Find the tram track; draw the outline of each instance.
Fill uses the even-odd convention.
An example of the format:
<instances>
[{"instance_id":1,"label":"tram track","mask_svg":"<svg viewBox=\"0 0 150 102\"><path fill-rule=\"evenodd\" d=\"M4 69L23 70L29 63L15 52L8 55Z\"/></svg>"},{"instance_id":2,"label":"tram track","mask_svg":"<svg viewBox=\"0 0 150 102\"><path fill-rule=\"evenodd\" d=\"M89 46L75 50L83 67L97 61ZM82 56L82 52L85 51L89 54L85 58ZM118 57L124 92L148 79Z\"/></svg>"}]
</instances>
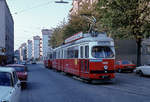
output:
<instances>
[{"instance_id":1,"label":"tram track","mask_svg":"<svg viewBox=\"0 0 150 102\"><path fill-rule=\"evenodd\" d=\"M116 90L124 92L131 94L133 94L139 96L149 97L150 95L150 94L145 94L145 92L142 92L131 89L127 88L116 87L108 86L103 86L103 88L111 89L112 90Z\"/></svg>"},{"instance_id":2,"label":"tram track","mask_svg":"<svg viewBox=\"0 0 150 102\"><path fill-rule=\"evenodd\" d=\"M112 85L101 85L105 88L110 88L108 89L118 90L124 92L131 93L131 94L143 96L148 97L150 96L150 88L149 90L150 85L146 84L143 84L149 82L150 80L145 78L137 78L137 76L132 75L134 74L128 75L130 74L126 75L122 74L117 74L116 81L117 82Z\"/></svg>"}]
</instances>

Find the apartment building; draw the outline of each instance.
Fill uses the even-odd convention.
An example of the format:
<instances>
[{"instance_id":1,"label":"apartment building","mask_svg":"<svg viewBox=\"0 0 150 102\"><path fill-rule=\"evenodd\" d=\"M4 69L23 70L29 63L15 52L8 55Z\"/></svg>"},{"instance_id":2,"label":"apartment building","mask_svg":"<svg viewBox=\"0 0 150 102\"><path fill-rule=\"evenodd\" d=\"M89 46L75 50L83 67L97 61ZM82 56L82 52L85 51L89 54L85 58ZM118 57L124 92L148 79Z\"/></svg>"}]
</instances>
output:
<instances>
[{"instance_id":1,"label":"apartment building","mask_svg":"<svg viewBox=\"0 0 150 102\"><path fill-rule=\"evenodd\" d=\"M42 46L43 50L43 58L47 56L48 52L50 52L51 46L49 45L49 41L51 38L52 34L52 30L48 29L42 29L42 40L43 44L42 42L43 48Z\"/></svg>"},{"instance_id":2,"label":"apartment building","mask_svg":"<svg viewBox=\"0 0 150 102\"><path fill-rule=\"evenodd\" d=\"M32 49L33 43L32 45L32 40L28 40L27 45L27 60L29 60L29 62L32 58L32 51L33 47Z\"/></svg>"},{"instance_id":3,"label":"apartment building","mask_svg":"<svg viewBox=\"0 0 150 102\"><path fill-rule=\"evenodd\" d=\"M91 5L99 0L73 0L72 6L73 6L71 10L70 9L70 14L73 15L77 15L80 9L82 8L83 4L87 3L87 4ZM90 6L89 5L89 7L90 7ZM87 9L88 9L88 8L87 7Z\"/></svg>"},{"instance_id":4,"label":"apartment building","mask_svg":"<svg viewBox=\"0 0 150 102\"><path fill-rule=\"evenodd\" d=\"M6 0L0 0L0 64L3 61L2 56L6 56L7 60L6 59L5 63L13 63L14 57L14 23L11 13L7 4Z\"/></svg>"},{"instance_id":5,"label":"apartment building","mask_svg":"<svg viewBox=\"0 0 150 102\"><path fill-rule=\"evenodd\" d=\"M22 46L19 47L20 61L28 60L27 59L27 45L28 44L24 43L20 45Z\"/></svg>"},{"instance_id":6,"label":"apartment building","mask_svg":"<svg viewBox=\"0 0 150 102\"><path fill-rule=\"evenodd\" d=\"M34 36L33 39L33 50L32 48L33 52L33 58L36 60L40 60L42 57L42 38L41 40L40 36Z\"/></svg>"}]
</instances>

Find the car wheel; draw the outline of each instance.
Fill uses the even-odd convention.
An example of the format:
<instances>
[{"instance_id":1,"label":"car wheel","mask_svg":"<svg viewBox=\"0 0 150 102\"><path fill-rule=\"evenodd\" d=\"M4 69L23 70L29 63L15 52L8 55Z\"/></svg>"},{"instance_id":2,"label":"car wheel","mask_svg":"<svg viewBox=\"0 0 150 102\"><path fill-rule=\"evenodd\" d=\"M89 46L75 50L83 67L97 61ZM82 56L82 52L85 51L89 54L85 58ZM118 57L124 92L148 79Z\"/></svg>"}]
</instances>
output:
<instances>
[{"instance_id":1,"label":"car wheel","mask_svg":"<svg viewBox=\"0 0 150 102\"><path fill-rule=\"evenodd\" d=\"M132 70L129 72L133 73L133 70Z\"/></svg>"},{"instance_id":2,"label":"car wheel","mask_svg":"<svg viewBox=\"0 0 150 102\"><path fill-rule=\"evenodd\" d=\"M143 76L143 73L140 69L139 74L141 76Z\"/></svg>"},{"instance_id":3,"label":"car wheel","mask_svg":"<svg viewBox=\"0 0 150 102\"><path fill-rule=\"evenodd\" d=\"M123 71L120 69L118 69L118 72L121 73Z\"/></svg>"}]
</instances>

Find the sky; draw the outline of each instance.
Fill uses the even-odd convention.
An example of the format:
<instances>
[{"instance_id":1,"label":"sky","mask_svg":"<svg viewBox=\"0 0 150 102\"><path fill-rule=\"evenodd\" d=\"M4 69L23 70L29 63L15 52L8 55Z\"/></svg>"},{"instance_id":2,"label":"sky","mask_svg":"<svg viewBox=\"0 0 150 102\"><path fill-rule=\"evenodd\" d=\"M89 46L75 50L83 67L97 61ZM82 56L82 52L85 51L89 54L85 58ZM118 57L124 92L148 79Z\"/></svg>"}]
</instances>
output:
<instances>
[{"instance_id":1,"label":"sky","mask_svg":"<svg viewBox=\"0 0 150 102\"><path fill-rule=\"evenodd\" d=\"M50 29L54 28L60 24L64 19L67 21L69 13L70 8L71 10L72 4L72 0L63 0L69 2L69 4L56 4L55 1L60 1L58 0L6 0L12 15L14 20L14 38L15 46L14 44L15 49L18 49L22 43L27 42L27 40L32 40L33 38L33 36L40 35L38 36L42 36L41 29Z\"/></svg>"}]
</instances>

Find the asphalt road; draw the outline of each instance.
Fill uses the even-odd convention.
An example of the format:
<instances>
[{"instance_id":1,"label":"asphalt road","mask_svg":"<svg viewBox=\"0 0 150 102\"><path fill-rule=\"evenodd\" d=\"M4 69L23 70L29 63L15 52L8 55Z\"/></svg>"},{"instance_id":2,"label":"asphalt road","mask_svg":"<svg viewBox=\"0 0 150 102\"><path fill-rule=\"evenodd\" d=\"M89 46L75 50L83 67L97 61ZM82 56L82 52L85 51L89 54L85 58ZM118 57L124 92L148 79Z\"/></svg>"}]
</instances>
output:
<instances>
[{"instance_id":1,"label":"asphalt road","mask_svg":"<svg viewBox=\"0 0 150 102\"><path fill-rule=\"evenodd\" d=\"M39 64L35 65L28 65L29 71L28 75L29 73L28 87L22 91L21 98L20 102L150 102L150 77L140 77L137 75L133 73L117 73L116 75L116 79L114 83L96 84L88 84L84 82L75 79L58 72L52 71L54 70L45 69L43 65L37 65Z\"/></svg>"}]
</instances>

